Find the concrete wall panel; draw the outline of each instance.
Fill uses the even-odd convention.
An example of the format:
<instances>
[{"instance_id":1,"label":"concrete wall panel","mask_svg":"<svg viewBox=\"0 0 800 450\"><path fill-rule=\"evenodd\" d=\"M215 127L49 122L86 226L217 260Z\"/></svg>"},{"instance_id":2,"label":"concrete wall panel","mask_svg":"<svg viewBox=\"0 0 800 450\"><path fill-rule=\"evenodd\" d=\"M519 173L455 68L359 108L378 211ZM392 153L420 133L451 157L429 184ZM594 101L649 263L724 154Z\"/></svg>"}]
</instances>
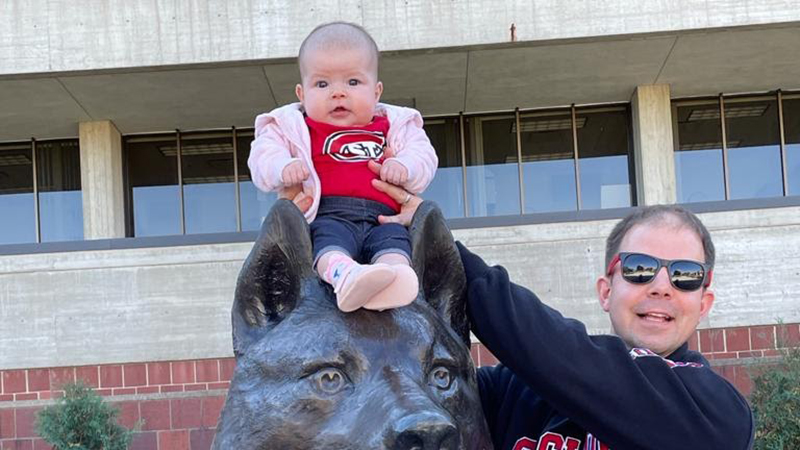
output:
<instances>
[{"instance_id":1,"label":"concrete wall panel","mask_svg":"<svg viewBox=\"0 0 800 450\"><path fill-rule=\"evenodd\" d=\"M0 258L0 369L222 357L231 356L230 313L236 277L251 244L242 243L178 247L5 256ZM800 247L800 206L770 209L711 213L700 215L711 230L718 249L714 286L718 296L715 308L701 326L713 328L800 321L800 276L796 262L796 249ZM504 264L515 282L533 289L547 303L568 316L582 320L593 334L607 332L610 324L596 301L594 282L603 269L604 239L616 221L604 220L461 230L456 231L454 236L492 264Z\"/></svg>"},{"instance_id":2,"label":"concrete wall panel","mask_svg":"<svg viewBox=\"0 0 800 450\"><path fill-rule=\"evenodd\" d=\"M272 0L110 0L36 0L7 0L0 5L0 74L52 72L294 57L302 39L316 24L332 20L348 20L364 25L374 36L383 51L493 44L511 42L510 26L515 23L517 41L535 41L777 23L800 20L800 10L792 2L777 0L732 0L718 1L684 0L668 2L635 2L616 0L603 2L555 0L532 1L524 0L498 2L487 0L464 2L390 0L383 2L354 0L291 2Z\"/></svg>"}]
</instances>

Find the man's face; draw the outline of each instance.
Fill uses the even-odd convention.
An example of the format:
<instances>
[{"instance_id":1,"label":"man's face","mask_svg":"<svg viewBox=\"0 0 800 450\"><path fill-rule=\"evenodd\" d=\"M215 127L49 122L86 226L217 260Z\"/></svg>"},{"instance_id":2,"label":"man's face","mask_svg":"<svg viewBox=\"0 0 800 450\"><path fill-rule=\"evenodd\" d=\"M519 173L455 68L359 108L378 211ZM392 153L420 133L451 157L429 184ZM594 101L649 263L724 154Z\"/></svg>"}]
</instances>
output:
<instances>
[{"instance_id":1,"label":"man's face","mask_svg":"<svg viewBox=\"0 0 800 450\"><path fill-rule=\"evenodd\" d=\"M301 62L303 74L302 84L296 85L296 95L303 105L307 115L315 121L340 126L363 126L370 123L375 113L375 107L382 92L382 83L377 81L376 62L373 55L367 49L357 48L331 50L311 49L305 54Z\"/></svg>"},{"instance_id":2,"label":"man's face","mask_svg":"<svg viewBox=\"0 0 800 450\"><path fill-rule=\"evenodd\" d=\"M620 263L616 263L610 276L601 276L596 283L601 306L609 314L614 333L624 340L629 346L645 348L665 357L686 342L695 330L700 320L706 316L714 301L713 292L706 287L690 292L679 290L672 286L666 268L661 268L653 280L646 284L634 284L622 279ZM704 262L704 249L699 236L691 229L668 220L663 224L642 224L634 226L623 238L619 251L643 253L667 260L684 259Z\"/></svg>"}]
</instances>

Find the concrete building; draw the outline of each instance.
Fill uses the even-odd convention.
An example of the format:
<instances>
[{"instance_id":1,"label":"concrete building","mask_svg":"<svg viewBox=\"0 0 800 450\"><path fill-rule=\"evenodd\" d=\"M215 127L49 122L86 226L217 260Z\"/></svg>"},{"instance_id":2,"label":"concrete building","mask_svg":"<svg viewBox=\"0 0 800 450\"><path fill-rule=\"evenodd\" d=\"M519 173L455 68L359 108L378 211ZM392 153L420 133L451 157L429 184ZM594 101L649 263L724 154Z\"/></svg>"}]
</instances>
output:
<instances>
[{"instance_id":1,"label":"concrete building","mask_svg":"<svg viewBox=\"0 0 800 450\"><path fill-rule=\"evenodd\" d=\"M600 334L609 330L608 320L597 304L593 278L603 271L604 237L631 206L678 202L699 213L711 230L718 249L715 307L691 342L743 391L751 389L745 364L776 355L776 348L800 341L800 276L796 261L800 240L800 13L793 1L724 0L655 2L523 1L342 1L272 2L260 0L5 1L0 3L0 417L1 445L41 445L31 427L34 412L51 401L63 380L82 379L121 404L124 424L146 420L135 448L207 448L233 367L229 315L236 275L273 197L255 191L246 165L254 115L292 101L298 76L295 59L300 42L316 24L333 20L354 21L370 31L382 50L381 73L385 102L414 106L422 112L440 158L440 172L426 195L440 203L459 239L490 261L508 267L512 279L533 289L548 303ZM480 364L493 361L477 342L473 353Z\"/></svg>"}]
</instances>

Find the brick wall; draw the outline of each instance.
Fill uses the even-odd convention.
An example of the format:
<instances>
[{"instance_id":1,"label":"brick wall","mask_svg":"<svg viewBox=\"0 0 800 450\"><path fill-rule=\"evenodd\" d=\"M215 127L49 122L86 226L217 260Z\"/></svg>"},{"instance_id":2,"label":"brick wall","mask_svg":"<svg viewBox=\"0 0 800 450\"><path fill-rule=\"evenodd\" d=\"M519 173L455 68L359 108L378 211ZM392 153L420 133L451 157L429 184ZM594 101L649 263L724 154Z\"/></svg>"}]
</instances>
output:
<instances>
[{"instance_id":1,"label":"brick wall","mask_svg":"<svg viewBox=\"0 0 800 450\"><path fill-rule=\"evenodd\" d=\"M136 435L131 450L209 450L216 424L234 368L233 358L199 360L13 370L0 371L0 450L30 450L51 449L34 432L35 414L64 393L58 389L63 383L81 380L120 408L120 422L128 428L142 421L141 429ZM690 339L690 347L703 353L710 361L714 370L730 381L745 395L749 395L752 388L751 376L752 366L778 356L780 348L800 346L800 324L788 324L700 330ZM473 344L471 356L478 366L497 364L496 358L481 344Z\"/></svg>"}]
</instances>

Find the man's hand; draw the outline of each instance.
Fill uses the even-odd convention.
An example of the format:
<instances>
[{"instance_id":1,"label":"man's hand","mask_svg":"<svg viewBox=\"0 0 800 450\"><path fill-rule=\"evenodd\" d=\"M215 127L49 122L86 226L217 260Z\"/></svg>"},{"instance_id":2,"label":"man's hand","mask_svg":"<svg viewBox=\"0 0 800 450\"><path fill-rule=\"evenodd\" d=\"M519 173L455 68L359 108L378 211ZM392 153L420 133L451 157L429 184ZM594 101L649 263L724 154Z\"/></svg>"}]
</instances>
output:
<instances>
[{"instance_id":1,"label":"man's hand","mask_svg":"<svg viewBox=\"0 0 800 450\"><path fill-rule=\"evenodd\" d=\"M408 170L403 164L394 159L391 158L384 161L380 170L379 177L384 181L399 186L404 185L408 179Z\"/></svg>"},{"instance_id":2,"label":"man's hand","mask_svg":"<svg viewBox=\"0 0 800 450\"><path fill-rule=\"evenodd\" d=\"M304 193L300 185L294 185L280 190L278 193L278 198L291 200L304 214L309 210L313 202L313 197Z\"/></svg>"},{"instance_id":3,"label":"man's hand","mask_svg":"<svg viewBox=\"0 0 800 450\"><path fill-rule=\"evenodd\" d=\"M285 186L299 185L309 177L310 173L305 164L301 160L296 160L286 165L283 170L281 176L283 182Z\"/></svg>"},{"instance_id":4,"label":"man's hand","mask_svg":"<svg viewBox=\"0 0 800 450\"><path fill-rule=\"evenodd\" d=\"M421 198L411 194L403 188L374 178L372 182L373 187L379 191L386 193L390 197L401 205L401 209L399 214L392 216L379 215L378 219L381 224L393 223L397 223L408 227L417 209L422 202ZM373 160L368 162L368 167L376 174L380 174L382 169L381 165Z\"/></svg>"}]
</instances>

